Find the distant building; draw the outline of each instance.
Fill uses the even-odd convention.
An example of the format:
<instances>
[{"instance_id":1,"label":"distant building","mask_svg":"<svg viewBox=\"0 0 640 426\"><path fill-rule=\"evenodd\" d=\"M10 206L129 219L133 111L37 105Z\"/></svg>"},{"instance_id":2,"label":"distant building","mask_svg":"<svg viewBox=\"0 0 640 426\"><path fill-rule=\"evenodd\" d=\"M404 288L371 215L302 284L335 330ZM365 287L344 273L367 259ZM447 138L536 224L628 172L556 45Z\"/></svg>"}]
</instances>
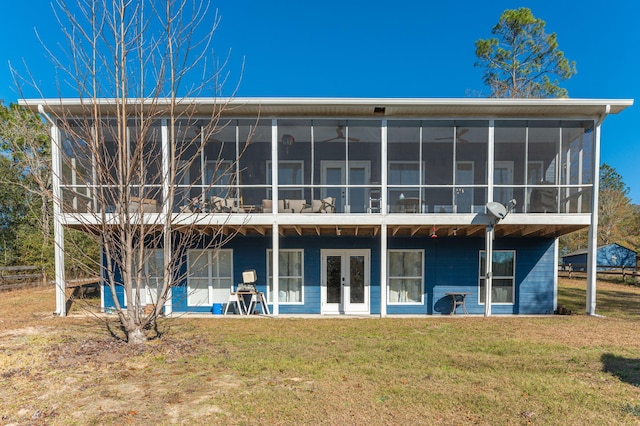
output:
<instances>
[{"instance_id":1,"label":"distant building","mask_svg":"<svg viewBox=\"0 0 640 426\"><path fill-rule=\"evenodd\" d=\"M636 252L616 243L598 247L596 257L597 268L600 270L610 267L632 267L636 266ZM587 261L588 249L585 248L568 254L562 257L562 266L566 268L570 267L575 271L585 271L587 267Z\"/></svg>"}]
</instances>

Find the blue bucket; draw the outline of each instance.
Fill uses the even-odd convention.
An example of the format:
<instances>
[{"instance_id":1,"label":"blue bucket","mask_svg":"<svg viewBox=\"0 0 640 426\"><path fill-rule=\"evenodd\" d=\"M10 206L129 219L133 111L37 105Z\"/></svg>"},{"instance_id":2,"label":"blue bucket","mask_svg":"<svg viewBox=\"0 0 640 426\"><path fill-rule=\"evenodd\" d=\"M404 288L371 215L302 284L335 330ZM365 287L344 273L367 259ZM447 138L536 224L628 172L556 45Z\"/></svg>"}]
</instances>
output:
<instances>
[{"instance_id":1,"label":"blue bucket","mask_svg":"<svg viewBox=\"0 0 640 426\"><path fill-rule=\"evenodd\" d=\"M215 303L212 307L212 313L215 315L221 315L223 312L223 305L219 303Z\"/></svg>"}]
</instances>

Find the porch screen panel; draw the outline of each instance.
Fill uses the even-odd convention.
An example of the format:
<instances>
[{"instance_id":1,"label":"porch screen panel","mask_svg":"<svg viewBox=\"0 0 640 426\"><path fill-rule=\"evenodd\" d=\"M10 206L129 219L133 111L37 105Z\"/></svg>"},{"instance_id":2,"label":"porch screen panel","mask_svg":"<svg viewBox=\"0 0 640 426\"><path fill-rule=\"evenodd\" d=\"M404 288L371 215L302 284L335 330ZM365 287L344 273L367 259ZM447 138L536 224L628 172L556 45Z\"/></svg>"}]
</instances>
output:
<instances>
[{"instance_id":1,"label":"porch screen panel","mask_svg":"<svg viewBox=\"0 0 640 426\"><path fill-rule=\"evenodd\" d=\"M128 130L130 142L130 151L132 154L132 162L135 162L134 171L136 185L140 185L138 192L136 196L150 200L156 200L156 206L154 210L159 213L162 200L162 177L161 124L160 120L148 121L142 123L138 120L133 119L128 121Z\"/></svg>"},{"instance_id":2,"label":"porch screen panel","mask_svg":"<svg viewBox=\"0 0 640 426\"><path fill-rule=\"evenodd\" d=\"M61 171L60 182L62 190L62 208L64 212L94 212L94 203L91 186L94 182L94 169L92 163L92 138L90 130L81 124L71 123L67 131L63 131L61 135ZM104 169L109 163L109 158L115 158L105 156L102 165ZM107 172L105 184L112 183Z\"/></svg>"},{"instance_id":3,"label":"porch screen panel","mask_svg":"<svg viewBox=\"0 0 640 426\"><path fill-rule=\"evenodd\" d=\"M401 121L397 120L388 122L388 183L389 187L388 194L389 212L405 212L404 200L409 199L417 200L411 209L418 210L420 197L421 169L420 121Z\"/></svg>"},{"instance_id":4,"label":"porch screen panel","mask_svg":"<svg viewBox=\"0 0 640 426\"><path fill-rule=\"evenodd\" d=\"M506 205L512 199L516 200L516 211L523 211L525 206L524 199L524 185L526 181L527 166L526 155L526 122L518 120L495 121L494 172L494 187L493 200Z\"/></svg>"},{"instance_id":5,"label":"porch screen panel","mask_svg":"<svg viewBox=\"0 0 640 426\"><path fill-rule=\"evenodd\" d=\"M278 150L279 166L278 173L280 189L279 190L282 199L302 199L310 202L311 198L310 189L302 185L312 183L311 176L312 153L311 134L311 120L278 120ZM293 169L292 165L299 165Z\"/></svg>"},{"instance_id":6,"label":"porch screen panel","mask_svg":"<svg viewBox=\"0 0 640 426\"><path fill-rule=\"evenodd\" d=\"M409 250L405 251L397 250L390 250L388 254L389 264L389 304L403 304L422 303L423 299L423 287L424 277L423 264L424 252L421 250Z\"/></svg>"},{"instance_id":7,"label":"porch screen panel","mask_svg":"<svg viewBox=\"0 0 640 426\"><path fill-rule=\"evenodd\" d=\"M381 165L381 120L351 120L347 122L348 140L347 144L349 168L348 185L348 204L352 213L359 213L366 212L370 205L369 198L380 199Z\"/></svg>"},{"instance_id":8,"label":"porch screen panel","mask_svg":"<svg viewBox=\"0 0 640 426\"><path fill-rule=\"evenodd\" d=\"M593 121L562 121L562 153L560 183L565 186L561 191L562 196L561 211L568 213L588 213L591 209L591 194L593 178L592 174L593 162Z\"/></svg>"},{"instance_id":9,"label":"porch screen panel","mask_svg":"<svg viewBox=\"0 0 640 426\"><path fill-rule=\"evenodd\" d=\"M188 306L201 306L209 304L209 278L210 274L209 265L208 252L204 250L190 250L188 253L188 268L189 272L188 283Z\"/></svg>"},{"instance_id":10,"label":"porch screen panel","mask_svg":"<svg viewBox=\"0 0 640 426\"><path fill-rule=\"evenodd\" d=\"M271 159L271 141L272 137L271 130L271 122L267 120L238 120L239 148L239 162L241 193L244 205L261 205L263 199L268 198L267 191L267 175L265 159Z\"/></svg>"},{"instance_id":11,"label":"porch screen panel","mask_svg":"<svg viewBox=\"0 0 640 426\"><path fill-rule=\"evenodd\" d=\"M198 172L196 179L200 178L202 187L201 192L205 192L205 201L211 202L212 197L231 198L238 199L240 196L237 186L237 169L236 120L228 120L221 124L223 127L207 137L201 155L205 170L200 173L200 162L196 160L197 165L192 165L191 170Z\"/></svg>"},{"instance_id":12,"label":"porch screen panel","mask_svg":"<svg viewBox=\"0 0 640 426\"><path fill-rule=\"evenodd\" d=\"M320 182L320 198L334 197L335 213L341 213L345 211L347 191L347 143L348 133L346 120L313 120L314 150L314 182Z\"/></svg>"},{"instance_id":13,"label":"porch screen panel","mask_svg":"<svg viewBox=\"0 0 640 426\"><path fill-rule=\"evenodd\" d=\"M537 213L558 213L558 202L559 190L557 186L558 166L560 154L560 122L547 120L533 120L528 122L528 147L527 182L528 212Z\"/></svg>"}]
</instances>

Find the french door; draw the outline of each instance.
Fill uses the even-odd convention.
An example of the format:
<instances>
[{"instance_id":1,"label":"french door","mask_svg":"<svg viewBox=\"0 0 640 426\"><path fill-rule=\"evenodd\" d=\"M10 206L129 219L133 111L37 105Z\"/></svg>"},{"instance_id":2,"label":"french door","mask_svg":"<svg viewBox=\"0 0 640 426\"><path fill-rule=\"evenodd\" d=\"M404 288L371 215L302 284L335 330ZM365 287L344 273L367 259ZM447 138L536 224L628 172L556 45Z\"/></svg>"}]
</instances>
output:
<instances>
[{"instance_id":1,"label":"french door","mask_svg":"<svg viewBox=\"0 0 640 426\"><path fill-rule=\"evenodd\" d=\"M368 314L370 310L370 280L369 276L370 266L370 250L321 250L322 264L322 274L321 278L322 286L321 298L322 306L321 313L326 314Z\"/></svg>"},{"instance_id":2,"label":"french door","mask_svg":"<svg viewBox=\"0 0 640 426\"><path fill-rule=\"evenodd\" d=\"M368 188L363 187L362 185L368 185L370 177L370 163L367 161L350 161L347 168L347 164L343 161L321 161L321 181L322 185L329 185L329 187L324 187L322 193L322 197L335 197L335 202L336 212L343 213L365 213L368 206ZM352 187L346 188L345 185L361 185L360 187Z\"/></svg>"}]
</instances>

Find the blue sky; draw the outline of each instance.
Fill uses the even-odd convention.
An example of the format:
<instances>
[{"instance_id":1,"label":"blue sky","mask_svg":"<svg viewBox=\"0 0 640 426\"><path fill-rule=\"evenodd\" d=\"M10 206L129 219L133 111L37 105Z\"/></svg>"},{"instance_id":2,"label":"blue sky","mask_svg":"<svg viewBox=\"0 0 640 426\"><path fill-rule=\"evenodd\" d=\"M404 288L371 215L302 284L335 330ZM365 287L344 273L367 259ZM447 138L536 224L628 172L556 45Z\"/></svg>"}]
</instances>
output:
<instances>
[{"instance_id":1,"label":"blue sky","mask_svg":"<svg viewBox=\"0 0 640 426\"><path fill-rule=\"evenodd\" d=\"M521 2L507 0L409 1L346 1L222 0L211 2L219 11L222 20L214 38L214 47L222 58L230 50L231 83L240 77L240 65L245 62L237 96L320 97L417 97L454 98L467 97L470 93L487 92L482 82L480 70L475 68L474 42L479 38L487 38L503 10L526 6L547 23L547 32L557 32L560 48L570 60L576 61L578 74L564 84L572 98L632 99L640 103L640 33L636 21L640 13L640 2L636 0L619 0L605 4L594 0L544 0ZM62 39L48 0L15 1L1 0L0 26L4 29L4 42L0 50L0 98L11 103L19 98L9 72L8 61L20 70L24 60L44 89L45 96L56 97L55 72L34 32L36 28L49 47ZM640 121L640 106L633 106L620 114L608 116L603 125L601 160L616 168L630 188L632 201L640 204L640 132L631 131ZM38 94L26 92L27 97Z\"/></svg>"}]
</instances>

